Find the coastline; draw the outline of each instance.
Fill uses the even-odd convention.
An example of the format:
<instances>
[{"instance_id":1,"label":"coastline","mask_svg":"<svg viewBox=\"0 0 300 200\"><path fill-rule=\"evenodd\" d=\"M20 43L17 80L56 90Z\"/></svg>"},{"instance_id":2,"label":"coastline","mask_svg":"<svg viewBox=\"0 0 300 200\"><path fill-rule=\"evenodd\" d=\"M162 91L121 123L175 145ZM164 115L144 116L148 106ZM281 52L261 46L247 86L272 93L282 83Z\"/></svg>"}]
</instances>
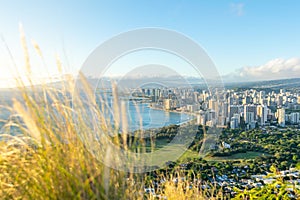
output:
<instances>
[{"instance_id":1,"label":"coastline","mask_svg":"<svg viewBox=\"0 0 300 200\"><path fill-rule=\"evenodd\" d=\"M196 113L187 112L183 111L170 110L166 110L162 108L155 107L151 106L148 106L152 109L155 110L159 110L167 112L179 113L180 114L185 114L193 116L196 116Z\"/></svg>"},{"instance_id":2,"label":"coastline","mask_svg":"<svg viewBox=\"0 0 300 200\"><path fill-rule=\"evenodd\" d=\"M171 113L183 114L191 116L191 118L185 121L174 124L176 125L182 125L190 122L196 119L196 113L186 112L182 111L170 110L164 110L166 109L151 106L151 105L150 103L149 108L154 110L158 110Z\"/></svg>"}]
</instances>

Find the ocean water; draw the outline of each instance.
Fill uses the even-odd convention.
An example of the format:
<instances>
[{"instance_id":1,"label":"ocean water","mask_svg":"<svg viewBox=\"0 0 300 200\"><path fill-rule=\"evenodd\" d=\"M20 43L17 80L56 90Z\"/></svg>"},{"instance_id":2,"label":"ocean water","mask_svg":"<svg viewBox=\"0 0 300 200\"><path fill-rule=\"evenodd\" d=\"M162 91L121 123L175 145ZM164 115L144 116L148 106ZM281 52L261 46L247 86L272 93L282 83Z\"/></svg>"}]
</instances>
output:
<instances>
[{"instance_id":1,"label":"ocean water","mask_svg":"<svg viewBox=\"0 0 300 200\"><path fill-rule=\"evenodd\" d=\"M158 128L174 124L178 124L186 122L192 119L194 116L183 113L172 112L161 110L151 108L149 103L140 102L128 100L121 100L125 103L126 117L128 124L128 130L132 131L140 129L147 129ZM110 111L104 116L111 124L114 120L113 107L113 99L106 96L105 101L97 101L100 109L101 109L103 102ZM11 105L11 95L2 95L0 102L5 105ZM7 119L10 114L8 110L0 107L0 119L5 119ZM4 123L0 121L0 130L4 124Z\"/></svg>"},{"instance_id":2,"label":"ocean water","mask_svg":"<svg viewBox=\"0 0 300 200\"><path fill-rule=\"evenodd\" d=\"M184 113L171 112L162 110L154 109L150 107L149 103L140 103L136 104L132 102L128 102L127 113L127 117L130 130L135 130L140 129L142 124L142 129L146 129L157 128L170 125L173 124L179 124L185 122L186 122L192 119L192 116Z\"/></svg>"},{"instance_id":3,"label":"ocean water","mask_svg":"<svg viewBox=\"0 0 300 200\"><path fill-rule=\"evenodd\" d=\"M132 100L120 100L125 106L126 118L128 122L128 130L132 131L140 129L147 129L158 128L175 124L180 124L189 121L194 117L185 113L173 112L157 109L151 108L149 103L140 102ZM108 119L107 121L112 122L114 121L113 106L113 99L110 97L103 101L97 101L100 109L101 109L101 104L104 103L110 112L104 117ZM122 109L120 108L118 112L122 112ZM119 101L119 108L121 104Z\"/></svg>"}]
</instances>

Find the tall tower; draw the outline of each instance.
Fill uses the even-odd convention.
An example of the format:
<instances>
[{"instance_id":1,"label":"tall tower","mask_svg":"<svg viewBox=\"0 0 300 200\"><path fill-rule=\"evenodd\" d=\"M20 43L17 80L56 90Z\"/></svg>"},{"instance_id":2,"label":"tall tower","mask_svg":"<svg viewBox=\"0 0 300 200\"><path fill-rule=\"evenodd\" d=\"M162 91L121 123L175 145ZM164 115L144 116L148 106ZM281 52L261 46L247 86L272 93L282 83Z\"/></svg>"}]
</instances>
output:
<instances>
[{"instance_id":1,"label":"tall tower","mask_svg":"<svg viewBox=\"0 0 300 200\"><path fill-rule=\"evenodd\" d=\"M255 121L256 120L257 110L256 106L254 105L245 105L244 108L244 117L245 123L251 123Z\"/></svg>"},{"instance_id":2,"label":"tall tower","mask_svg":"<svg viewBox=\"0 0 300 200\"><path fill-rule=\"evenodd\" d=\"M278 124L283 127L285 126L285 109L284 108L280 108L277 110L277 114Z\"/></svg>"},{"instance_id":3,"label":"tall tower","mask_svg":"<svg viewBox=\"0 0 300 200\"><path fill-rule=\"evenodd\" d=\"M234 116L234 114L239 114L240 112L240 107L237 105L232 105L228 107L229 111L228 109L229 119L232 119L230 118Z\"/></svg>"},{"instance_id":4,"label":"tall tower","mask_svg":"<svg viewBox=\"0 0 300 200\"><path fill-rule=\"evenodd\" d=\"M267 120L268 111L268 107L264 105L259 105L257 108L257 114L260 118L261 121L260 122L261 125L265 125L265 124Z\"/></svg>"}]
</instances>

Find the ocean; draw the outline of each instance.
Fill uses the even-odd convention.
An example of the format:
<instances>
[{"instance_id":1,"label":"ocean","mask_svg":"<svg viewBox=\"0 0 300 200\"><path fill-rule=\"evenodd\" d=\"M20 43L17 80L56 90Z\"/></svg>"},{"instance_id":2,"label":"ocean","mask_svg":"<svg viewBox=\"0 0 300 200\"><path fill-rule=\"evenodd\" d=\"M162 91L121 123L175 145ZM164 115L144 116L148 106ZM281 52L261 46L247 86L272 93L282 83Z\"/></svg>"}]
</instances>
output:
<instances>
[{"instance_id":1,"label":"ocean","mask_svg":"<svg viewBox=\"0 0 300 200\"><path fill-rule=\"evenodd\" d=\"M128 121L130 131L131 130L135 130L140 129L141 125L141 120L142 122L142 128L145 129L158 128L171 125L172 124L180 124L187 121L192 120L193 116L183 113L172 112L156 109L151 108L149 103L142 103L136 104L130 101L128 102L127 113L127 119L129 119L129 123Z\"/></svg>"},{"instance_id":2,"label":"ocean","mask_svg":"<svg viewBox=\"0 0 300 200\"><path fill-rule=\"evenodd\" d=\"M132 101L133 100L125 100L126 110L126 116L128 123L128 127L129 131L134 131L140 129L144 129L144 130L148 129L159 128L170 125L175 124L180 124L188 121L194 118L193 116L184 113L172 112L151 108L149 103ZM114 116L112 110L113 101L110 96L105 102L108 107L109 107L111 112L104 118L110 119L107 121L114 122ZM11 94L2 94L0 98L1 105L11 105ZM10 114L8 110L0 107L0 120L5 119L4 120L8 118ZM0 131L4 123L0 121ZM101 102L98 102L100 109L101 107Z\"/></svg>"},{"instance_id":3,"label":"ocean","mask_svg":"<svg viewBox=\"0 0 300 200\"><path fill-rule=\"evenodd\" d=\"M122 102L125 103L126 116L128 123L128 130L132 131L140 129L146 129L159 128L170 125L175 124L180 124L192 120L193 116L185 113L181 113L177 112L167 111L150 107L150 103L147 103L142 101L128 100L128 98L120 98L119 102L120 101L124 101ZM106 95L104 102L109 109L112 110L113 104L113 100L111 96L107 97ZM114 114L107 114L110 116L104 116L110 120L107 121L113 121ZM98 100L99 108L100 106L102 101ZM120 112L122 110L120 107Z\"/></svg>"}]
</instances>

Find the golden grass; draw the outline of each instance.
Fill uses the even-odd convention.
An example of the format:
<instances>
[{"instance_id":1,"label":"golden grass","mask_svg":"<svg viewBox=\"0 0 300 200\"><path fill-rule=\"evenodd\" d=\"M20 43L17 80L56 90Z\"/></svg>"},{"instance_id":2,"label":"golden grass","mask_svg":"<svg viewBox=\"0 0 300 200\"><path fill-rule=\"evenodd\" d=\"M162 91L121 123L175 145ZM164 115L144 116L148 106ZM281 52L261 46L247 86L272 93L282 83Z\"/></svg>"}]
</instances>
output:
<instances>
[{"instance_id":1,"label":"golden grass","mask_svg":"<svg viewBox=\"0 0 300 200\"><path fill-rule=\"evenodd\" d=\"M0 195L2 199L143 199L147 198L151 199L158 198L151 195L147 195L144 190L147 178L144 173L137 174L132 171L126 172L115 170L99 161L112 162L117 162L120 158L111 151L106 140L95 141L95 137L91 134L95 130L90 127L93 122L87 121L89 112L85 112L86 106L82 100L74 100L72 107L69 96L74 87L72 80L62 81L63 89L52 88L48 86L32 86L28 89L23 87L19 88L22 95L22 100L13 99L13 105L9 108L13 114L6 123L6 127L16 126L22 133L15 136L10 135L9 129L3 129L9 132L1 133L0 156ZM205 194L196 187L189 188L190 183L186 180L175 184L171 178L161 185L162 189L156 191L161 198L166 197L170 199L201 199ZM112 137L113 143L119 148L127 148L127 138L126 132L119 137ZM100 119L104 117L102 112L98 111L94 99L90 105ZM101 124L98 131L113 131L111 126ZM92 144L98 145L96 153L91 152L87 147ZM86 92L92 97L91 91L85 79L83 83ZM127 120L120 116L122 122ZM136 183L131 185L129 180ZM121 111L125 109L122 105Z\"/></svg>"},{"instance_id":2,"label":"golden grass","mask_svg":"<svg viewBox=\"0 0 300 200\"><path fill-rule=\"evenodd\" d=\"M116 170L103 163L113 163L116 167L122 160L121 155L116 155L109 145L114 144L117 149L128 149L136 143L146 144L142 141L128 141L128 129L124 104L119 109L119 103L115 101L113 105L117 129L123 123L123 131L120 135L105 118L105 109L100 110L94 98L94 94L84 76L80 75L80 83L85 92L85 98L69 99L75 88L74 81L71 76L61 81L61 88L57 88L45 85L25 87L22 80L16 80L19 84L19 91L22 96L21 100L14 99L13 104L4 106L11 112L11 116L7 121L1 133L0 148L0 199L167 199L171 200L196 199L225 199L221 192L215 189L207 190L201 189L201 182L197 183L187 177L180 181L180 173L160 174L166 180L157 188L156 195L146 194L145 187L151 186L149 178L145 173L135 173L131 165L127 166L128 171ZM25 57L25 65L28 72L28 79L30 80L31 69L29 56L24 33L21 26L21 40ZM34 41L33 43L38 55L43 59L39 46ZM11 127L17 128L20 133L14 136L10 133ZM57 57L57 65L59 72L62 72L62 62ZM145 153L145 145L134 149L141 153ZM110 131L115 137L103 138L102 134L107 135ZM90 110L97 116L94 120L90 116ZM178 182L172 181L175 177L179 178ZM90 146L94 146L95 152L91 151ZM112 87L116 96L116 88ZM97 135L100 140L94 140ZM136 134L143 134L142 130ZM132 159L140 159L133 156Z\"/></svg>"}]
</instances>

